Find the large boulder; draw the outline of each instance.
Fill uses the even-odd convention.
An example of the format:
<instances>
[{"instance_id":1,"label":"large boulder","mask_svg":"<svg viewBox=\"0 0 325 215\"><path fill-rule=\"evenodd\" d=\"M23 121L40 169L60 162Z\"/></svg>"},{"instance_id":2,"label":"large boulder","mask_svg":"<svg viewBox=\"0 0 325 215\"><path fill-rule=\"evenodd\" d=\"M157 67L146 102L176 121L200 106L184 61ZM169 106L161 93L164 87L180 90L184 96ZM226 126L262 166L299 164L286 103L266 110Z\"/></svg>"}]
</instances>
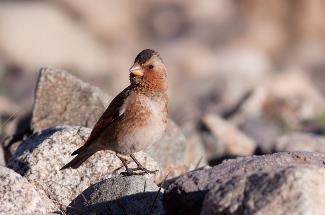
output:
<instances>
[{"instance_id":1,"label":"large boulder","mask_svg":"<svg viewBox=\"0 0 325 215\"><path fill-rule=\"evenodd\" d=\"M142 176L132 176L128 177L118 176L100 182L91 186L84 191L75 199L72 202L68 207L67 214L84 214L84 212L98 214L126 214L130 215L147 214L164 214L162 202L162 194L157 186L153 181L149 180Z\"/></svg>"},{"instance_id":2,"label":"large boulder","mask_svg":"<svg viewBox=\"0 0 325 215\"><path fill-rule=\"evenodd\" d=\"M0 214L28 214L53 212L56 210L54 204L45 196L40 194L36 191L35 187L24 178L12 170L5 167L0 166L0 202L1 200L0 209Z\"/></svg>"},{"instance_id":3,"label":"large boulder","mask_svg":"<svg viewBox=\"0 0 325 215\"><path fill-rule=\"evenodd\" d=\"M28 138L20 145L15 153L9 161L8 166L23 176L36 187L39 192L45 194L55 201L55 203L63 208L68 205L75 197L92 184L119 174L124 170L120 161L112 151L102 151L96 153L86 161L77 169L68 169L61 171L60 168L72 159L71 153L78 148L83 145L85 140L90 135L90 129L81 127L74 127L67 126L63 127L57 127L45 130ZM159 170L157 163L144 152L134 153L138 160L147 168L151 170ZM131 162L129 167L136 167L135 163ZM152 173L146 177L155 177Z\"/></svg>"},{"instance_id":4,"label":"large boulder","mask_svg":"<svg viewBox=\"0 0 325 215\"><path fill-rule=\"evenodd\" d=\"M313 166L306 167L304 166L291 166L269 171L264 171L256 172L242 176L236 176L222 183L217 183L207 194L204 200L201 215L227 214L263 214L267 215L280 214L313 214L318 215L325 214L325 187L324 183L325 169L321 167Z\"/></svg>"},{"instance_id":5,"label":"large boulder","mask_svg":"<svg viewBox=\"0 0 325 215\"><path fill-rule=\"evenodd\" d=\"M299 167L304 166L315 166L325 168L325 155L317 153L305 152L283 152L268 155L245 157L235 159L227 160L221 164L212 168L208 169L199 170L187 173L174 180L167 188L164 195L164 203L166 212L170 214L200 214L204 198L210 189L220 184L223 184L234 177L238 177L240 178L250 174L257 173L262 171L267 172L272 171L291 166L295 166Z\"/></svg>"},{"instance_id":6,"label":"large boulder","mask_svg":"<svg viewBox=\"0 0 325 215\"><path fill-rule=\"evenodd\" d=\"M86 127L92 127L97 121L99 117L105 110L111 99L100 90L100 89L82 81L65 71L47 68L43 68L40 72L36 89L31 128L37 131L60 125L78 125Z\"/></svg>"}]
</instances>

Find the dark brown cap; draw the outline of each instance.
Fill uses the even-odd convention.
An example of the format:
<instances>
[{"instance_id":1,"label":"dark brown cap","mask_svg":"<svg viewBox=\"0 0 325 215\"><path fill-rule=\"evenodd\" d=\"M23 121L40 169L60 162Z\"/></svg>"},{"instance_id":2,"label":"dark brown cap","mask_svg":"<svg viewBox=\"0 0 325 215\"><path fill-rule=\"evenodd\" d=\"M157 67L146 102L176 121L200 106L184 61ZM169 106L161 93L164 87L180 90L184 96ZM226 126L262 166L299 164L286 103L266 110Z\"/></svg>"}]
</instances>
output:
<instances>
[{"instance_id":1,"label":"dark brown cap","mask_svg":"<svg viewBox=\"0 0 325 215\"><path fill-rule=\"evenodd\" d=\"M155 51L151 49L146 49L142 51L136 56L135 61L135 63L143 64L149 60L153 55L154 57L154 55L159 57L160 58L158 53Z\"/></svg>"}]
</instances>

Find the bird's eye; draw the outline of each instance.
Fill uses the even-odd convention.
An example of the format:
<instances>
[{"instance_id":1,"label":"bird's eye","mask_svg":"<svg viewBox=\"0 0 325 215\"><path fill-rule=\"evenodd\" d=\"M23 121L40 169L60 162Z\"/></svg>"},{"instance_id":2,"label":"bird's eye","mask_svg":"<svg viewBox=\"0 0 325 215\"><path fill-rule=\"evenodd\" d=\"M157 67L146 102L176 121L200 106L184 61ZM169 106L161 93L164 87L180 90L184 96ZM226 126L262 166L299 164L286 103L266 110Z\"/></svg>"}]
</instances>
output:
<instances>
[{"instance_id":1,"label":"bird's eye","mask_svg":"<svg viewBox=\"0 0 325 215\"><path fill-rule=\"evenodd\" d=\"M149 69L153 69L155 67L153 65L149 65L148 67Z\"/></svg>"}]
</instances>

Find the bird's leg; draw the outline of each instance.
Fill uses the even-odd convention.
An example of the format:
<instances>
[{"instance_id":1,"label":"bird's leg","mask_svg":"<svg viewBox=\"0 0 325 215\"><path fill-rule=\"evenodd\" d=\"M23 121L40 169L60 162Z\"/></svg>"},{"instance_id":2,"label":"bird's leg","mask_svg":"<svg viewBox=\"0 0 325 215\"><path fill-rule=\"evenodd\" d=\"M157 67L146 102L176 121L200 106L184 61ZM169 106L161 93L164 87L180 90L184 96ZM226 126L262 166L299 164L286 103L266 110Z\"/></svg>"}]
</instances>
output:
<instances>
[{"instance_id":1,"label":"bird's leg","mask_svg":"<svg viewBox=\"0 0 325 215\"><path fill-rule=\"evenodd\" d=\"M134 170L141 170L145 172L146 173L155 173L159 170L156 170L152 171L147 169L137 160L133 154L130 154L130 156L135 163L137 164L137 168Z\"/></svg>"},{"instance_id":2,"label":"bird's leg","mask_svg":"<svg viewBox=\"0 0 325 215\"><path fill-rule=\"evenodd\" d=\"M126 170L127 175L133 175L134 173L132 169L128 168L127 163L127 159L123 158L122 156L117 153L116 154L116 155L121 161Z\"/></svg>"}]
</instances>

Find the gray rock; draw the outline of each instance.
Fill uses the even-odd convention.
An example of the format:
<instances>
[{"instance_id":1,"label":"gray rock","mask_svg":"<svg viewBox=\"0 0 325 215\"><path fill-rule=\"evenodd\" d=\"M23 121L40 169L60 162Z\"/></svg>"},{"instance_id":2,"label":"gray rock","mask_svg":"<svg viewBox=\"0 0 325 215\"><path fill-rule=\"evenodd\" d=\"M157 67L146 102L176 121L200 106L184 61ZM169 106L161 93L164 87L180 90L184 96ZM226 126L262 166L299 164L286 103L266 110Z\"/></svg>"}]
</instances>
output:
<instances>
[{"instance_id":1,"label":"gray rock","mask_svg":"<svg viewBox=\"0 0 325 215\"><path fill-rule=\"evenodd\" d=\"M185 154L186 159L185 163L191 167L195 168L198 167L206 166L208 163L207 158L207 154L204 147L204 144L201 137L199 132L196 128L196 126L192 123L186 123L188 124L182 126L182 130L185 136L186 140L186 150Z\"/></svg>"},{"instance_id":2,"label":"gray rock","mask_svg":"<svg viewBox=\"0 0 325 215\"><path fill-rule=\"evenodd\" d=\"M44 213L51 212L55 211L55 207L53 203L45 196L40 195L36 190L34 186L31 184L23 177L12 170L5 167L0 166L0 214L16 214L39 213Z\"/></svg>"},{"instance_id":3,"label":"gray rock","mask_svg":"<svg viewBox=\"0 0 325 215\"><path fill-rule=\"evenodd\" d=\"M263 214L267 215L280 214L313 214L318 215L325 214L325 198L324 200L325 190L324 180L325 174L325 168L314 166L291 166L269 171L262 171L240 176L236 176L222 183L217 183L207 194L204 200L201 215L226 214Z\"/></svg>"},{"instance_id":4,"label":"gray rock","mask_svg":"<svg viewBox=\"0 0 325 215\"><path fill-rule=\"evenodd\" d=\"M86 127L90 127L94 125L100 116L105 110L109 103L110 98L106 95L98 88L90 85L82 81L71 75L66 71L47 68L43 68L40 72L36 90L31 128L35 130L42 130L50 127L54 127L60 125L78 125Z\"/></svg>"},{"instance_id":5,"label":"gray rock","mask_svg":"<svg viewBox=\"0 0 325 215\"><path fill-rule=\"evenodd\" d=\"M156 184L142 176L135 176L125 177L120 176L104 180L91 186L81 193L68 207L67 214L127 214L131 215L146 214L164 214L164 211L162 203L162 194L157 190L159 189ZM152 213L150 213L152 205L153 207ZM155 200L156 195L158 198Z\"/></svg>"},{"instance_id":6,"label":"gray rock","mask_svg":"<svg viewBox=\"0 0 325 215\"><path fill-rule=\"evenodd\" d=\"M26 178L33 184L39 192L43 192L52 199L55 200L55 204L63 208L69 204L75 197L92 184L119 174L121 171L125 171L120 161L112 151L102 151L96 153L77 169L68 169L60 171L61 167L73 158L70 154L79 147L84 144L84 140L90 135L90 129L81 127L72 127L66 126L64 127L58 127L45 130L38 134L36 134L25 140L19 147L13 156L8 162L8 166ZM159 170L158 164L146 154L141 152L135 154L138 160L147 168L151 170ZM129 167L136 167L135 163L131 162ZM145 177L155 177L153 173Z\"/></svg>"},{"instance_id":7,"label":"gray rock","mask_svg":"<svg viewBox=\"0 0 325 215\"><path fill-rule=\"evenodd\" d=\"M234 159L224 161L222 164L209 169L199 170L187 173L181 176L168 186L164 195L164 203L166 212L172 214L199 214L201 210L203 200L207 192L213 187L236 176L240 176L262 171L271 171L291 166L312 165L321 167L325 167L325 155L317 153L305 152L282 152L268 155L245 157Z\"/></svg>"},{"instance_id":8,"label":"gray rock","mask_svg":"<svg viewBox=\"0 0 325 215\"><path fill-rule=\"evenodd\" d=\"M5 156L4 151L2 143L0 146L0 166L5 166Z\"/></svg>"},{"instance_id":9,"label":"gray rock","mask_svg":"<svg viewBox=\"0 0 325 215\"><path fill-rule=\"evenodd\" d=\"M200 167L207 165L207 159L205 150L202 142L200 137L198 133L195 129L193 125L187 125L180 130L171 120L167 127L166 133L164 137L158 143L151 146L148 151L146 150L147 153L155 159L158 163L163 165L163 167L156 178L155 182L159 184L167 179L171 179L176 177L184 173L194 169Z\"/></svg>"},{"instance_id":10,"label":"gray rock","mask_svg":"<svg viewBox=\"0 0 325 215\"><path fill-rule=\"evenodd\" d=\"M151 145L148 149L144 150L146 152L156 161L159 163L160 167L164 168L167 167L172 164L175 165L179 165L184 164L186 146L186 142L185 137L182 132L176 124L171 120L169 120L168 123L164 136L157 142L156 143Z\"/></svg>"},{"instance_id":11,"label":"gray rock","mask_svg":"<svg viewBox=\"0 0 325 215\"><path fill-rule=\"evenodd\" d=\"M248 119L245 121L239 126L242 131L256 142L258 150L263 154L272 153L272 152L274 148L274 143L277 138L281 135L281 131L279 127L274 123L261 119Z\"/></svg>"},{"instance_id":12,"label":"gray rock","mask_svg":"<svg viewBox=\"0 0 325 215\"><path fill-rule=\"evenodd\" d=\"M325 100L323 96L315 87L314 85L307 75L298 69L292 69L279 73L277 73L265 83L259 86L254 89L251 96L247 99L238 112L231 120L237 124L241 124L248 119L257 118L263 118L274 121L281 124L286 130L292 130L300 128L301 122L312 119L324 113L325 111Z\"/></svg>"},{"instance_id":13,"label":"gray rock","mask_svg":"<svg viewBox=\"0 0 325 215\"><path fill-rule=\"evenodd\" d=\"M204 125L216 139L220 140L224 145L225 150L225 154L229 155L233 155L244 156L251 155L254 153L256 145L255 141L247 136L229 122L216 115L209 114L203 117L202 122ZM216 154L219 152L215 152ZM215 143L218 144L218 142Z\"/></svg>"},{"instance_id":14,"label":"gray rock","mask_svg":"<svg viewBox=\"0 0 325 215\"><path fill-rule=\"evenodd\" d=\"M314 152L325 153L325 139L323 136L319 136L312 134L305 133L301 133L295 132L297 133L293 133L280 137L275 143L275 150L280 152L283 151L307 151Z\"/></svg>"}]
</instances>

